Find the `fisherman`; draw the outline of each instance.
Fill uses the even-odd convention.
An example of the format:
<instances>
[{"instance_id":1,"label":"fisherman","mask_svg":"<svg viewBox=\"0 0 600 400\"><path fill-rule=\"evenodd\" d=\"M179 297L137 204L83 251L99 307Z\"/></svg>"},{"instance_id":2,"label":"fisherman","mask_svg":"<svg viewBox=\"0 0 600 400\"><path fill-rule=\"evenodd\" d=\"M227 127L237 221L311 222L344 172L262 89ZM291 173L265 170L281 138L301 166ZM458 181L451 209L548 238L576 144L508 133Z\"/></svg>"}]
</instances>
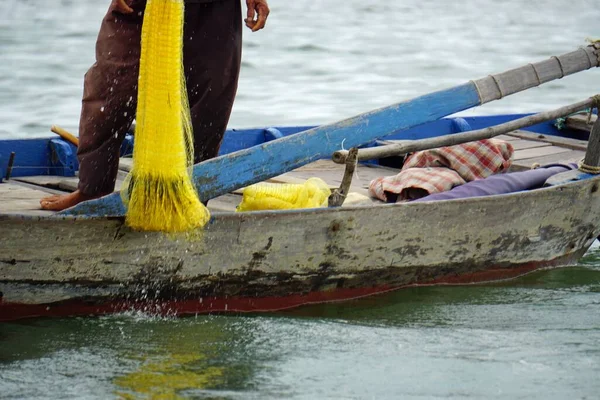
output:
<instances>
[{"instance_id":1,"label":"fisherman","mask_svg":"<svg viewBox=\"0 0 600 400\"><path fill-rule=\"evenodd\" d=\"M135 117L137 98L137 83L140 61L140 47L143 16L147 0L113 0L102 23L96 45L96 61L85 75L77 154L79 162L79 188L73 193L42 198L40 202L42 209L58 211L71 207L81 202L101 197L114 191L118 168L120 146ZM194 133L194 158L195 163L217 156L231 112L237 88L241 61L242 39L242 21L240 0L185 0L184 45L184 68ZM247 8L246 26L254 32L264 28L270 11L266 0L246 0Z\"/></svg>"}]
</instances>

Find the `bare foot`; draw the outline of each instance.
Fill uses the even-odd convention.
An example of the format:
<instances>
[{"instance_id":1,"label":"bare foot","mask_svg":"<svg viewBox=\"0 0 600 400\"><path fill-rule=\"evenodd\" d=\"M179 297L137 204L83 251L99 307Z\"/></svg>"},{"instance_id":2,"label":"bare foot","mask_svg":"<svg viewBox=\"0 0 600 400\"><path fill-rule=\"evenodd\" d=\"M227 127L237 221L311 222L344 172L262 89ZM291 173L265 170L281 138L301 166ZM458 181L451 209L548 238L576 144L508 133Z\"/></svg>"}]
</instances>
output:
<instances>
[{"instance_id":1,"label":"bare foot","mask_svg":"<svg viewBox=\"0 0 600 400\"><path fill-rule=\"evenodd\" d=\"M74 206L82 202L102 197L104 194L92 196L83 194L79 190L76 191L68 194L51 196L42 198L40 201L41 208L45 210L57 211L61 211Z\"/></svg>"}]
</instances>

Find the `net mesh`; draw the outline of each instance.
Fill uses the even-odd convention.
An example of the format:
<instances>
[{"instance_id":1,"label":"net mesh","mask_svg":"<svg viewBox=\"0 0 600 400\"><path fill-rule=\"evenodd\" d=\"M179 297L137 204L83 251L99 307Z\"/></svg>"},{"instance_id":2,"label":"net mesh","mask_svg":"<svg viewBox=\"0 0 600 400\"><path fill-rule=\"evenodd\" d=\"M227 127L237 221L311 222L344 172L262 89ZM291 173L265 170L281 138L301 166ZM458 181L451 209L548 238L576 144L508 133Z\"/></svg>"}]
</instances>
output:
<instances>
[{"instance_id":1,"label":"net mesh","mask_svg":"<svg viewBox=\"0 0 600 400\"><path fill-rule=\"evenodd\" d=\"M301 184L282 184L262 182L248 187L244 189L242 202L237 208L237 212L242 212L262 210L273 210L296 209L326 207L331 191L328 185L320 178L313 177Z\"/></svg>"},{"instance_id":2,"label":"net mesh","mask_svg":"<svg viewBox=\"0 0 600 400\"><path fill-rule=\"evenodd\" d=\"M143 20L135 139L132 170L124 185L123 198L128 207L125 223L134 229L148 231L181 232L205 226L210 217L209 212L199 199L191 178L191 167L193 160L193 140L189 106L183 69L183 44L184 0L148 0Z\"/></svg>"}]
</instances>

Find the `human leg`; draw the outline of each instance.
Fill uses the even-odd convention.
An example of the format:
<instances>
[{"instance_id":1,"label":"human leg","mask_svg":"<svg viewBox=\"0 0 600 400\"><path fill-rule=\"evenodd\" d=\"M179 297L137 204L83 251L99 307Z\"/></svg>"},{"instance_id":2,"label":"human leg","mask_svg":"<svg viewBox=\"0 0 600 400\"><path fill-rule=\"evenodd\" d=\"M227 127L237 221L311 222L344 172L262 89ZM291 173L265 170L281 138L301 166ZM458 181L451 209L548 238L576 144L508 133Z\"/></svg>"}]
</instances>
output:
<instances>
[{"instance_id":1,"label":"human leg","mask_svg":"<svg viewBox=\"0 0 600 400\"><path fill-rule=\"evenodd\" d=\"M134 118L137 99L137 79L139 71L140 42L143 10L145 6L145 0L136 0L133 5L134 13L127 15L118 13L113 5L109 9L102 23L96 45L96 61L85 75L83 96L79 130L79 144L77 153L80 165L78 190L69 194L44 198L40 202L43 209L59 211L74 206L80 202L103 196L114 190L118 168L120 146L125 135Z\"/></svg>"},{"instance_id":2,"label":"human leg","mask_svg":"<svg viewBox=\"0 0 600 400\"><path fill-rule=\"evenodd\" d=\"M237 89L241 62L242 38L242 26L241 5L239 0L232 1L220 1L202 4L186 4L186 18L184 28L184 63L194 134L195 163L197 163L217 156L230 116Z\"/></svg>"}]
</instances>

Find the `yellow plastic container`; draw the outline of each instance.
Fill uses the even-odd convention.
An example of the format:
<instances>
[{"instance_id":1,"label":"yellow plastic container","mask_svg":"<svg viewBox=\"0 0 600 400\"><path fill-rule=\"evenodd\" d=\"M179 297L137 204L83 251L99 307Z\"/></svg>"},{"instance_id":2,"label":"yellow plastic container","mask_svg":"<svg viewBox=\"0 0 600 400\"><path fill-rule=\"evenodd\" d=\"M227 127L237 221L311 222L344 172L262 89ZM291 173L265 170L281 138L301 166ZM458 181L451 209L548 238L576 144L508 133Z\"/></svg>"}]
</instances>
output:
<instances>
[{"instance_id":1,"label":"yellow plastic container","mask_svg":"<svg viewBox=\"0 0 600 400\"><path fill-rule=\"evenodd\" d=\"M242 201L237 208L237 212L242 212L264 210L272 210L295 209L326 207L331 191L326 183L321 178L311 178L302 184L291 184L261 183L249 186L244 190Z\"/></svg>"}]
</instances>

